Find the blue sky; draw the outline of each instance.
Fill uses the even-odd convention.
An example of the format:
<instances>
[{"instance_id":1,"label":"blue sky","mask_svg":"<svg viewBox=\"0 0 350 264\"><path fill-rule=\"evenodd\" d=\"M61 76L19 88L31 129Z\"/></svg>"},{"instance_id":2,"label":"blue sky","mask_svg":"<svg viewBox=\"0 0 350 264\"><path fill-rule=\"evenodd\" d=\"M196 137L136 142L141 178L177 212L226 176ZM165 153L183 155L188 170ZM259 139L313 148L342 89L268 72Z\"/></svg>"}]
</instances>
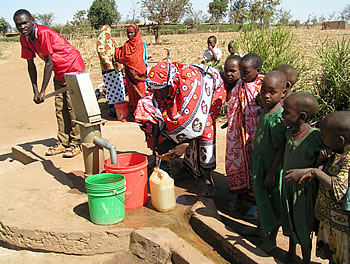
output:
<instances>
[{"instance_id":1,"label":"blue sky","mask_svg":"<svg viewBox=\"0 0 350 264\"><path fill-rule=\"evenodd\" d=\"M43 0L26 1L22 0L7 0L2 2L0 12L0 17L4 17L13 27L12 17L14 12L18 9L24 8L35 14L54 13L54 22L64 24L68 21L72 20L74 14L79 10L88 9L94 0L61 0L59 1ZM301 21L305 21L308 17L309 14L319 17L323 14L327 18L333 12L339 13L349 2L349 0L281 0L281 7L285 10L290 10L293 17L293 19L298 19ZM138 0L116 0L118 10L121 14L124 20L128 14L131 16L132 10L132 2L139 8L137 4ZM212 0L191 0L193 7L197 10L203 10L203 12L207 12L209 4Z\"/></svg>"}]
</instances>

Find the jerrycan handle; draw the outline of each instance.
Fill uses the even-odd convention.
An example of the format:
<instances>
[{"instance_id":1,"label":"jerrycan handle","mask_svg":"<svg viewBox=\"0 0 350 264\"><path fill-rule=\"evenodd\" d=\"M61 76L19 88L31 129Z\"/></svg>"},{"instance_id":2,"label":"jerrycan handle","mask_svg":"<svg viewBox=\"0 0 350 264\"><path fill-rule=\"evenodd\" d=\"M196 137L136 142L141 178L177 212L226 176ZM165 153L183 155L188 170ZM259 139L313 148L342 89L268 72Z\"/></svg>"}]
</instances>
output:
<instances>
[{"instance_id":1,"label":"jerrycan handle","mask_svg":"<svg viewBox=\"0 0 350 264\"><path fill-rule=\"evenodd\" d=\"M157 155L156 156L156 164L155 168L159 169L161 164L162 159L160 159L162 158Z\"/></svg>"}]
</instances>

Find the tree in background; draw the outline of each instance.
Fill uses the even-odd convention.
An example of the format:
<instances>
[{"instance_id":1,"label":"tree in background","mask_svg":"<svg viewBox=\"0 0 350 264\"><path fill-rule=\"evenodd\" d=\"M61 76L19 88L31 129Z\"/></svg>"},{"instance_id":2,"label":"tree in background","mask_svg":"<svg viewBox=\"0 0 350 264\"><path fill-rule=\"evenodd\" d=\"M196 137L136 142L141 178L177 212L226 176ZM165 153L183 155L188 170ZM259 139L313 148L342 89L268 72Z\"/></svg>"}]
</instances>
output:
<instances>
[{"instance_id":1,"label":"tree in background","mask_svg":"<svg viewBox=\"0 0 350 264\"><path fill-rule=\"evenodd\" d=\"M249 22L253 24L258 23L262 26L268 26L272 22L275 17L277 12L276 8L280 4L280 0L231 0L231 3L229 15L229 20L237 24L244 24L245 22ZM278 15L283 18L281 22L285 23L285 22L291 18L290 12L280 10ZM211 3L213 3L218 0L213 0L215 1Z\"/></svg>"},{"instance_id":2,"label":"tree in background","mask_svg":"<svg viewBox=\"0 0 350 264\"><path fill-rule=\"evenodd\" d=\"M291 12L290 10L288 11L281 9L279 11L278 9L276 13L275 14L275 19L277 24L284 25L289 25L290 22L292 18Z\"/></svg>"},{"instance_id":3,"label":"tree in background","mask_svg":"<svg viewBox=\"0 0 350 264\"><path fill-rule=\"evenodd\" d=\"M326 19L324 15L322 14L318 19L319 24L321 24L326 21Z\"/></svg>"},{"instance_id":4,"label":"tree in background","mask_svg":"<svg viewBox=\"0 0 350 264\"><path fill-rule=\"evenodd\" d=\"M73 26L77 26L81 27L86 26L89 22L87 15L87 11L85 10L80 10L76 12L73 17L73 21L71 21L71 23Z\"/></svg>"},{"instance_id":5,"label":"tree in background","mask_svg":"<svg viewBox=\"0 0 350 264\"><path fill-rule=\"evenodd\" d=\"M154 26L152 27L155 37L155 42L159 44L160 30L161 26L167 22L177 23L186 13L190 13L192 9L192 6L189 0L142 0L141 3L143 11L142 16L149 21L154 22Z\"/></svg>"},{"instance_id":6,"label":"tree in background","mask_svg":"<svg viewBox=\"0 0 350 264\"><path fill-rule=\"evenodd\" d=\"M0 33L7 33L9 31L10 27L9 23L4 19L6 18L1 17L0 20Z\"/></svg>"},{"instance_id":7,"label":"tree in background","mask_svg":"<svg viewBox=\"0 0 350 264\"><path fill-rule=\"evenodd\" d=\"M202 10L194 11L196 10L191 10L191 11L188 15L188 17L184 20L184 24L189 27L194 27L194 26L205 22L208 21L208 16L204 14Z\"/></svg>"},{"instance_id":8,"label":"tree in background","mask_svg":"<svg viewBox=\"0 0 350 264\"><path fill-rule=\"evenodd\" d=\"M219 22L226 16L228 5L228 0L214 0L214 1L209 3L209 12L211 15L211 20L215 22Z\"/></svg>"},{"instance_id":9,"label":"tree in background","mask_svg":"<svg viewBox=\"0 0 350 264\"><path fill-rule=\"evenodd\" d=\"M350 4L346 6L340 14L340 18L343 20L350 20Z\"/></svg>"},{"instance_id":10,"label":"tree in background","mask_svg":"<svg viewBox=\"0 0 350 264\"><path fill-rule=\"evenodd\" d=\"M169 2L168 11L168 21L171 23L179 23L182 18L183 18L185 14L190 13L191 13L192 9L192 5L190 1L188 0L174 0L170 1L167 2Z\"/></svg>"},{"instance_id":11,"label":"tree in background","mask_svg":"<svg viewBox=\"0 0 350 264\"><path fill-rule=\"evenodd\" d=\"M271 22L274 15L276 11L277 6L280 5L280 0L251 0L249 4L249 8L250 18L251 23L258 23L262 26L268 26Z\"/></svg>"},{"instance_id":12,"label":"tree in background","mask_svg":"<svg viewBox=\"0 0 350 264\"><path fill-rule=\"evenodd\" d=\"M136 23L136 24L140 23L140 19L138 17L138 10L137 6L138 2L132 1L131 4L131 11L126 17L125 21L121 22L127 24Z\"/></svg>"},{"instance_id":13,"label":"tree in background","mask_svg":"<svg viewBox=\"0 0 350 264\"><path fill-rule=\"evenodd\" d=\"M36 19L38 23L42 25L48 26L49 27L53 25L54 19L54 14L52 13L48 13L46 14L36 14L34 15L35 21Z\"/></svg>"},{"instance_id":14,"label":"tree in background","mask_svg":"<svg viewBox=\"0 0 350 264\"><path fill-rule=\"evenodd\" d=\"M94 29L98 29L99 28L103 25L108 24L108 25L117 24L120 20L120 15L118 11L117 10L117 5L115 4L115 0L94 0L88 11L87 15L91 25Z\"/></svg>"},{"instance_id":15,"label":"tree in background","mask_svg":"<svg viewBox=\"0 0 350 264\"><path fill-rule=\"evenodd\" d=\"M332 21L337 19L337 15L336 12L332 12L328 17L328 20L331 21Z\"/></svg>"},{"instance_id":16,"label":"tree in background","mask_svg":"<svg viewBox=\"0 0 350 264\"><path fill-rule=\"evenodd\" d=\"M231 1L231 3L229 13L229 20L234 23L238 24L242 24L246 21L249 16L249 10L248 1L246 0L234 0L236 1Z\"/></svg>"}]
</instances>

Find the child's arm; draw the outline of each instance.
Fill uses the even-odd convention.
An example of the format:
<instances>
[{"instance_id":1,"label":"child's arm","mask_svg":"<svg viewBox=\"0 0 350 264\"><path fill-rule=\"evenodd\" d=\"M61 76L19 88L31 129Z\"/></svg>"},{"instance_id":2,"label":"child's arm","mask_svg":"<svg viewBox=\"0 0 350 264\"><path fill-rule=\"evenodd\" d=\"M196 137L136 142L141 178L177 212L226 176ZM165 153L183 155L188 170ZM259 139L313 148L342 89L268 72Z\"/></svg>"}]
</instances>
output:
<instances>
[{"instance_id":1,"label":"child's arm","mask_svg":"<svg viewBox=\"0 0 350 264\"><path fill-rule=\"evenodd\" d=\"M207 60L207 62L211 61L215 61L213 62L217 61L217 55L214 50L214 49L215 48L210 45L208 45L208 48L211 52L213 56L211 59Z\"/></svg>"},{"instance_id":2,"label":"child's arm","mask_svg":"<svg viewBox=\"0 0 350 264\"><path fill-rule=\"evenodd\" d=\"M331 181L332 177L327 174L320 169L316 168L307 168L303 169L293 169L286 172L286 176L282 179L286 182L297 182L301 183L305 181L307 178L310 182L315 176L320 182L323 185L327 188L331 188Z\"/></svg>"},{"instance_id":3,"label":"child's arm","mask_svg":"<svg viewBox=\"0 0 350 264\"><path fill-rule=\"evenodd\" d=\"M266 175L264 181L264 186L267 188L272 188L274 185L276 172L279 165L282 162L283 158L284 148L280 148L277 153L275 157L274 161L269 171Z\"/></svg>"},{"instance_id":4,"label":"child's arm","mask_svg":"<svg viewBox=\"0 0 350 264\"><path fill-rule=\"evenodd\" d=\"M317 167L320 167L324 165L323 163L331 156L332 152L332 150L326 147L325 147L320 150L319 156L316 163Z\"/></svg>"}]
</instances>

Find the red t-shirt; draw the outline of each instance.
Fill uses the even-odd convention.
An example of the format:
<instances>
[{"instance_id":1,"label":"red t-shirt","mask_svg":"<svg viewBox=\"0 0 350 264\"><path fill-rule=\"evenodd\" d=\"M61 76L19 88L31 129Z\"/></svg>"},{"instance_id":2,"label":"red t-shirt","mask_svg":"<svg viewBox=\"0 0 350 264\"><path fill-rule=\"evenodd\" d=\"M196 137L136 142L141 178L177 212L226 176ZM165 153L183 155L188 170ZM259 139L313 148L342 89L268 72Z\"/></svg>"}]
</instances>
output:
<instances>
[{"instance_id":1,"label":"red t-shirt","mask_svg":"<svg viewBox=\"0 0 350 264\"><path fill-rule=\"evenodd\" d=\"M48 55L52 55L53 66L53 70L55 73L55 80L64 80L64 74L71 72L82 72L85 66L85 65L79 51L70 45L68 41L61 36L60 34L46 26L40 25L35 24L34 31L35 29L35 38L34 42L29 38L27 38L21 35L20 40L22 47L22 53L21 57L28 60L36 57L36 53L40 58L44 59L44 57Z\"/></svg>"}]
</instances>

